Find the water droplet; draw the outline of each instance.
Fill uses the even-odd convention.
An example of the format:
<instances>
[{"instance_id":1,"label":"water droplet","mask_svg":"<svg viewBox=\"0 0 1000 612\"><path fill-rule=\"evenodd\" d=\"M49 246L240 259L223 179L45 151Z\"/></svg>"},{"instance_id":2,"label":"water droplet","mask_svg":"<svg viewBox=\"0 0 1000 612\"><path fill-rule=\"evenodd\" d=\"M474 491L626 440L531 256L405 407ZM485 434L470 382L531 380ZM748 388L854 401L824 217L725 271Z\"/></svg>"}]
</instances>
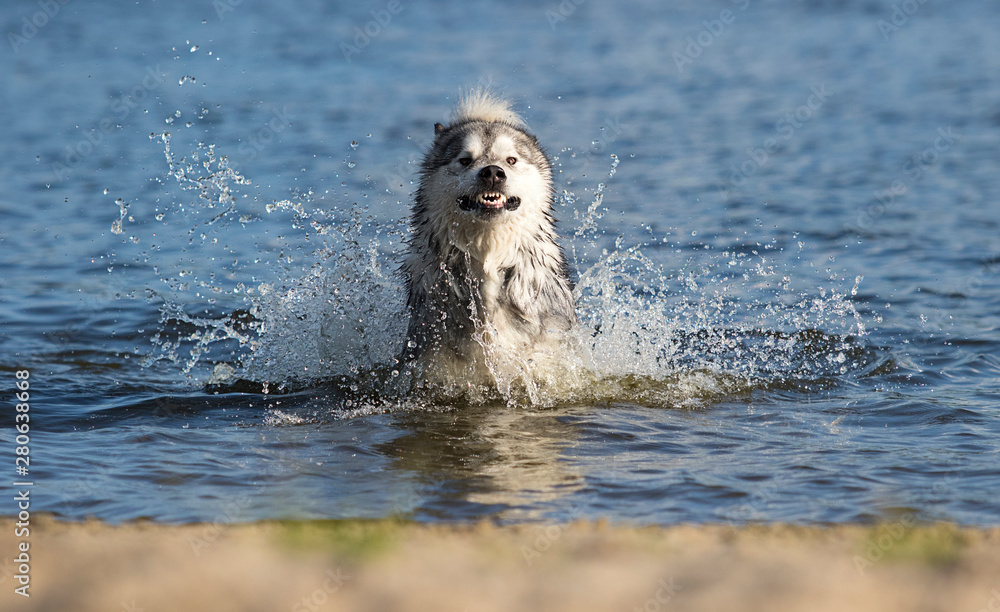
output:
<instances>
[{"instance_id":1,"label":"water droplet","mask_svg":"<svg viewBox=\"0 0 1000 612\"><path fill-rule=\"evenodd\" d=\"M192 76L188 75L184 75L186 76L182 76L179 80L179 85L183 85L186 83L192 83L192 84L196 82L196 78Z\"/></svg>"},{"instance_id":2,"label":"water droplet","mask_svg":"<svg viewBox=\"0 0 1000 612\"><path fill-rule=\"evenodd\" d=\"M194 45L190 48L190 52L194 52L198 50L199 46L198 45Z\"/></svg>"},{"instance_id":3,"label":"water droplet","mask_svg":"<svg viewBox=\"0 0 1000 612\"><path fill-rule=\"evenodd\" d=\"M352 168L356 167L356 163L352 161L349 161L347 164L348 168Z\"/></svg>"},{"instance_id":4,"label":"water droplet","mask_svg":"<svg viewBox=\"0 0 1000 612\"><path fill-rule=\"evenodd\" d=\"M352 141L349 146L353 149L357 149L359 145L360 144L356 141Z\"/></svg>"}]
</instances>

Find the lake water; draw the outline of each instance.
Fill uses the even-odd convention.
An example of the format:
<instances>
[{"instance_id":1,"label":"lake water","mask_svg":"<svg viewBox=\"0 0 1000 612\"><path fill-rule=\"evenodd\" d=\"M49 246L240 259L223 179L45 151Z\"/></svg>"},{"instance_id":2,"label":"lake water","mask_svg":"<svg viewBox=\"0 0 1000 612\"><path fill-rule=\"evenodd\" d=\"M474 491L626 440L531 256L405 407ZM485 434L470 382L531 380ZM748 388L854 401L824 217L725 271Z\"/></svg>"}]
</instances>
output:
<instances>
[{"instance_id":1,"label":"lake water","mask_svg":"<svg viewBox=\"0 0 1000 612\"><path fill-rule=\"evenodd\" d=\"M1000 4L982 1L640 2L463 3L427 2L74 2L4 3L0 159L0 359L5 401L0 439L13 464L15 370L30 371L32 508L67 519L190 521L403 516L423 521L608 519L633 524L692 522L865 522L905 515L970 525L996 524L1000 513L1000 55ZM413 392L392 365L406 322L397 269L417 160L460 93L480 84L509 94L555 160L560 230L578 280L581 327L576 361L587 382L568 389L488 390L449 399Z\"/></svg>"}]
</instances>

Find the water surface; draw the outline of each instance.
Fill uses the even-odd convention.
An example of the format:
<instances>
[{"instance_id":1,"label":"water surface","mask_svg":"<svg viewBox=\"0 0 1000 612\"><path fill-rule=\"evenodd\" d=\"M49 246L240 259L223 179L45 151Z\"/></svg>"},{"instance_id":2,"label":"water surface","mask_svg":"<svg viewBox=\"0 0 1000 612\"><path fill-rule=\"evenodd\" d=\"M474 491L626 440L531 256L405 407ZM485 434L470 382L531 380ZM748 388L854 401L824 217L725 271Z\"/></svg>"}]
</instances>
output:
<instances>
[{"instance_id":1,"label":"water surface","mask_svg":"<svg viewBox=\"0 0 1000 612\"><path fill-rule=\"evenodd\" d=\"M16 369L31 370L33 505L67 519L186 521L405 516L424 521L608 519L631 523L788 521L802 523L870 521L903 513L971 525L996 524L1000 478L1000 206L1000 40L994 35L1000 7L984 2L925 3L893 27L892 2L585 2L573 9L510 1L484 18L480 4L407 3L387 21L380 3L77 2L61 5L30 37L36 4L4 4L0 19L7 36L0 107L7 128L0 168L0 362L11 390ZM540 389L444 400L409 391L391 364L406 325L397 267L418 158L462 89L479 84L508 93L555 160L560 228L579 283L580 362L594 376L571 392ZM13 411L6 410L0 440L13 447Z\"/></svg>"}]
</instances>

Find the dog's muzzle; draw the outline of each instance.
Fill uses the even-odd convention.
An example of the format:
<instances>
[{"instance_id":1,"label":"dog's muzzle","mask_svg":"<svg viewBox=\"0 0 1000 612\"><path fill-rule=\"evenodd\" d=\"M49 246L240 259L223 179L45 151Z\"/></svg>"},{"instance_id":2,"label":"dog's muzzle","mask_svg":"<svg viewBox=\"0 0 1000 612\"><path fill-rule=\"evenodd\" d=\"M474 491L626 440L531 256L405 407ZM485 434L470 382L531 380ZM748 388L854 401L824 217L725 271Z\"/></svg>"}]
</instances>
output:
<instances>
[{"instance_id":1,"label":"dog's muzzle","mask_svg":"<svg viewBox=\"0 0 1000 612\"><path fill-rule=\"evenodd\" d=\"M466 195L460 196L457 200L460 209L468 211L477 211L489 213L498 212L502 210L513 211L517 209L521 203L521 199L516 196L507 196L499 192L481 192L473 195Z\"/></svg>"},{"instance_id":2,"label":"dog's muzzle","mask_svg":"<svg viewBox=\"0 0 1000 612\"><path fill-rule=\"evenodd\" d=\"M462 210L483 212L490 213L504 210L513 211L520 207L521 199L516 196L509 196L503 193L506 185L506 175L503 169L495 165L490 165L481 169L478 174L479 189L475 194L459 196L458 201L459 206Z\"/></svg>"}]
</instances>

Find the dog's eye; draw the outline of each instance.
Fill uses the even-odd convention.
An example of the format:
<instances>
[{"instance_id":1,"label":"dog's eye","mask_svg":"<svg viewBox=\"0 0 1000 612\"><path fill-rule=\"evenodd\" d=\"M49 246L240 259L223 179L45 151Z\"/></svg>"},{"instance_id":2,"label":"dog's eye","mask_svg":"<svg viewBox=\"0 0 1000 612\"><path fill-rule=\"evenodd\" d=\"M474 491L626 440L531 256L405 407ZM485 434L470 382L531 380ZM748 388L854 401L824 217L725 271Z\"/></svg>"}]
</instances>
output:
<instances>
[{"instance_id":1,"label":"dog's eye","mask_svg":"<svg viewBox=\"0 0 1000 612\"><path fill-rule=\"evenodd\" d=\"M469 166L472 162L472 161L471 157L462 157L457 161L463 166Z\"/></svg>"},{"instance_id":2,"label":"dog's eye","mask_svg":"<svg viewBox=\"0 0 1000 612\"><path fill-rule=\"evenodd\" d=\"M510 166L515 165L517 162L517 158L513 157L509 157L505 160Z\"/></svg>"}]
</instances>

